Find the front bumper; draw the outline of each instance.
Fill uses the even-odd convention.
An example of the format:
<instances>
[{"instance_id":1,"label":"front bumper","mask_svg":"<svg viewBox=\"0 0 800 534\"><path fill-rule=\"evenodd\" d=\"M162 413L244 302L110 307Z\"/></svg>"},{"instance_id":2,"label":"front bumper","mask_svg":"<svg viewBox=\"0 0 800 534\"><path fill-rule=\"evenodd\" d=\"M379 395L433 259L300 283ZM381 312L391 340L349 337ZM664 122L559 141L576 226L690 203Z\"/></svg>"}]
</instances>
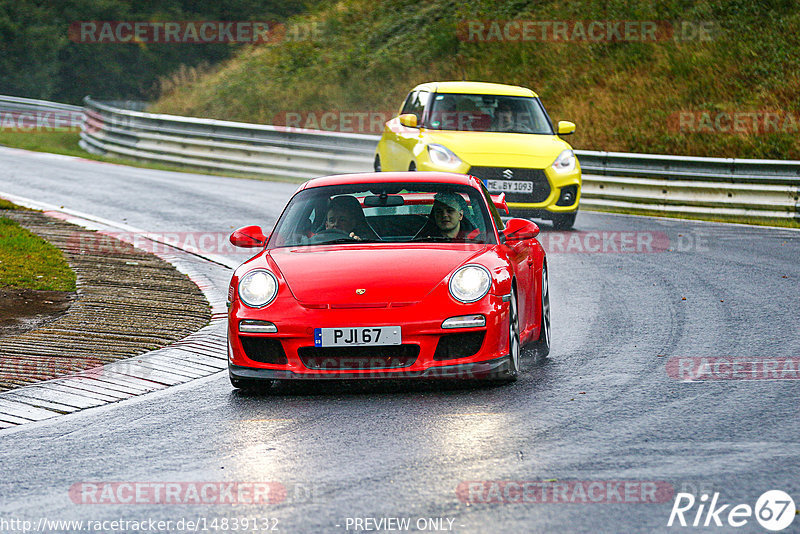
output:
<instances>
[{"instance_id":1,"label":"front bumper","mask_svg":"<svg viewBox=\"0 0 800 534\"><path fill-rule=\"evenodd\" d=\"M548 196L541 202L525 201L518 194L511 199L507 199L507 203L513 215L522 216L537 216L545 218L552 214L573 212L578 209L581 193L582 177L580 167L576 166L574 172L563 174L557 174L549 168L543 170L549 185L550 190ZM565 202L565 197L573 200ZM569 197L564 196L568 193Z\"/></svg>"},{"instance_id":2,"label":"front bumper","mask_svg":"<svg viewBox=\"0 0 800 534\"><path fill-rule=\"evenodd\" d=\"M309 310L287 300L278 313L247 308L236 302L232 306L228 323L228 351L230 372L233 378L260 378L271 380L302 378L466 378L490 375L496 371L501 373L508 353L508 320L509 306L502 296L491 294L480 302L452 307L443 314L442 306L418 304L394 308L338 309ZM362 326L386 326L401 325L403 343L392 347L410 350L385 350L381 347L347 348L328 350L315 347L314 328ZM486 318L485 326L443 329L442 321L448 317L481 314ZM241 319L272 321L277 327L277 332L265 334L242 333L237 326Z\"/></svg>"},{"instance_id":3,"label":"front bumper","mask_svg":"<svg viewBox=\"0 0 800 534\"><path fill-rule=\"evenodd\" d=\"M255 368L239 366L229 363L229 369L230 377L234 379L285 380L310 380L333 379L345 380L394 379L457 379L461 380L480 379L488 379L508 376L510 368L509 356L504 356L493 360L473 363L432 367L422 371L414 371L405 369L389 371L376 369L365 372L335 371L322 374L318 373L306 373L275 369Z\"/></svg>"}]
</instances>

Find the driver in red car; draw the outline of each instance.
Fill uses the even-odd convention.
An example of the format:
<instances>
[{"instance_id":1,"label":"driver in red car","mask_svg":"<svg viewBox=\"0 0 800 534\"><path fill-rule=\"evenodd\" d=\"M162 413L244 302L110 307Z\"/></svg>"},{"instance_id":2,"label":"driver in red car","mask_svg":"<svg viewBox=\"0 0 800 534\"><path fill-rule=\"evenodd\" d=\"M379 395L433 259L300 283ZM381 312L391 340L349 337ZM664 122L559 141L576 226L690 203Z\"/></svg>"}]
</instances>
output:
<instances>
[{"instance_id":1,"label":"driver in red car","mask_svg":"<svg viewBox=\"0 0 800 534\"><path fill-rule=\"evenodd\" d=\"M367 223L362 209L358 200L354 197L345 195L332 198L329 204L325 222L325 229L329 231L338 231L343 233L356 240L377 240L377 236Z\"/></svg>"}]
</instances>

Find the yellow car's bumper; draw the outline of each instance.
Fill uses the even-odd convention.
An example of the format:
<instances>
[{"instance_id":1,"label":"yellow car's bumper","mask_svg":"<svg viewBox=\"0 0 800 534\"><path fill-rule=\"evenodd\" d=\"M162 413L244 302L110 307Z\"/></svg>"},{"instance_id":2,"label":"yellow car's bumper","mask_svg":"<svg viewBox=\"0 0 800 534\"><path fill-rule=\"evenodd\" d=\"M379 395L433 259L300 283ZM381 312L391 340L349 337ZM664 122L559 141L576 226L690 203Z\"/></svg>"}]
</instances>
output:
<instances>
[{"instance_id":1,"label":"yellow car's bumper","mask_svg":"<svg viewBox=\"0 0 800 534\"><path fill-rule=\"evenodd\" d=\"M569 173L560 174L549 168L543 169L550 184L550 193L545 200L539 202L507 201L509 208L521 210L530 210L534 212L543 210L555 213L565 213L577 210L580 199L582 182L580 166L577 162L575 170Z\"/></svg>"}]
</instances>

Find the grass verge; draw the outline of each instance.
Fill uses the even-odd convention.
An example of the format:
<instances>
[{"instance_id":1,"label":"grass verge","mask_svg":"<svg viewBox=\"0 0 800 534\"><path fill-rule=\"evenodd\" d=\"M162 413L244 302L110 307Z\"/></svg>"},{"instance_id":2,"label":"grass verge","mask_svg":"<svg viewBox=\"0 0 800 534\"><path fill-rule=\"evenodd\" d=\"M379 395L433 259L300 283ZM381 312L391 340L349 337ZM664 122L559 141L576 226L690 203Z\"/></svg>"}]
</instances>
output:
<instances>
[{"instance_id":1,"label":"grass verge","mask_svg":"<svg viewBox=\"0 0 800 534\"><path fill-rule=\"evenodd\" d=\"M56 291L74 291L76 287L76 276L67 263L61 251L40 237L21 227L10 219L0 214L0 288L9 288ZM0 209L18 209L20 208L0 198Z\"/></svg>"},{"instance_id":2,"label":"grass verge","mask_svg":"<svg viewBox=\"0 0 800 534\"><path fill-rule=\"evenodd\" d=\"M14 204L7 200L0 198L0 210L10 210L23 209L15 204Z\"/></svg>"}]
</instances>

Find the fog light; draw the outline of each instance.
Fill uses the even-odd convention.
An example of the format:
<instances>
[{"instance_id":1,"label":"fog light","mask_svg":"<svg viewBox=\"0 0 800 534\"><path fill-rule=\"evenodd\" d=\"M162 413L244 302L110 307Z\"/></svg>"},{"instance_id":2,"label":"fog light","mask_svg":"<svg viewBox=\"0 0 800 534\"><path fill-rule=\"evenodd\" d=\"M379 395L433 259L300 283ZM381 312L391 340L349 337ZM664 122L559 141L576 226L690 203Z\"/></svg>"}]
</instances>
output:
<instances>
[{"instance_id":1,"label":"fog light","mask_svg":"<svg viewBox=\"0 0 800 534\"><path fill-rule=\"evenodd\" d=\"M467 328L482 327L486 325L486 319L484 315L478 314L472 314L474 315L459 316L448 318L442 324L443 329Z\"/></svg>"},{"instance_id":2,"label":"fog light","mask_svg":"<svg viewBox=\"0 0 800 534\"><path fill-rule=\"evenodd\" d=\"M277 333L278 331L277 327L272 323L267 321L251 320L242 320L239 324L239 331L243 333Z\"/></svg>"},{"instance_id":3,"label":"fog light","mask_svg":"<svg viewBox=\"0 0 800 534\"><path fill-rule=\"evenodd\" d=\"M561 189L560 197L556 204L556 205L561 206L570 206L575 203L577 196L577 185L571 185Z\"/></svg>"}]
</instances>

